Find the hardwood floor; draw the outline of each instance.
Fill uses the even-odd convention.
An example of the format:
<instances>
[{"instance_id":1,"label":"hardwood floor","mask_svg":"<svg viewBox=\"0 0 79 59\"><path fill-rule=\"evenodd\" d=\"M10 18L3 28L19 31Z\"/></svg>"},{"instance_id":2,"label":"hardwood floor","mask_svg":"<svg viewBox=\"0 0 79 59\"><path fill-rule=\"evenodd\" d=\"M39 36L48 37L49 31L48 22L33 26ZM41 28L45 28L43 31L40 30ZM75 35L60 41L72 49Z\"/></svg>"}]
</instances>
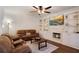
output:
<instances>
[{"instance_id":1,"label":"hardwood floor","mask_svg":"<svg viewBox=\"0 0 79 59\"><path fill-rule=\"evenodd\" d=\"M78 50L74 48L63 45L59 43L54 42L49 40L47 40L49 44L50 43L54 45L60 47L51 53L79 53L79 50Z\"/></svg>"}]
</instances>

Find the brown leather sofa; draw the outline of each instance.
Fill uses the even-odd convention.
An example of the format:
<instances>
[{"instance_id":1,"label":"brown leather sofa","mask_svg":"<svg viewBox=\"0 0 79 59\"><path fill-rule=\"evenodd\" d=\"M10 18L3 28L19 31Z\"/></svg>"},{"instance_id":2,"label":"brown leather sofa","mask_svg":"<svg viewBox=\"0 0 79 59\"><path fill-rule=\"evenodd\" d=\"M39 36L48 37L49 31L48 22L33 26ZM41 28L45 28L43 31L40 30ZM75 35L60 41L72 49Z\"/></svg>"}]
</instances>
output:
<instances>
[{"instance_id":1,"label":"brown leather sofa","mask_svg":"<svg viewBox=\"0 0 79 59\"><path fill-rule=\"evenodd\" d=\"M16 39L13 41L10 36L7 36L3 35L1 36L0 37L0 53L31 53L32 52L28 45L26 45L26 43L22 40L21 39L17 40ZM14 46L15 43L16 44L18 45L16 46ZM18 43L19 44L17 44L17 43Z\"/></svg>"},{"instance_id":2,"label":"brown leather sofa","mask_svg":"<svg viewBox=\"0 0 79 59\"><path fill-rule=\"evenodd\" d=\"M37 30L31 29L27 30L17 30L17 35L20 37L25 37L24 41L25 40L30 40L30 39L35 37L40 35L35 31ZM30 35L27 35L28 34Z\"/></svg>"}]
</instances>

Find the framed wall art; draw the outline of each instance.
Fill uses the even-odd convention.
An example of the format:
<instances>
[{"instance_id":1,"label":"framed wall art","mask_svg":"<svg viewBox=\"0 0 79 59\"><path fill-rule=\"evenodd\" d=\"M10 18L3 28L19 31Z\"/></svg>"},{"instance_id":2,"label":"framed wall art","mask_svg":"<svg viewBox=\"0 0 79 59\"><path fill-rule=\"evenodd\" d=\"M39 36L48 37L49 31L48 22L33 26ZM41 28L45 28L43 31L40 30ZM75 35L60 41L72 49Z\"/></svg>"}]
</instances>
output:
<instances>
[{"instance_id":1,"label":"framed wall art","mask_svg":"<svg viewBox=\"0 0 79 59\"><path fill-rule=\"evenodd\" d=\"M57 25L63 25L64 23L64 15L58 15L60 16L55 16L50 18L49 23L50 26Z\"/></svg>"}]
</instances>

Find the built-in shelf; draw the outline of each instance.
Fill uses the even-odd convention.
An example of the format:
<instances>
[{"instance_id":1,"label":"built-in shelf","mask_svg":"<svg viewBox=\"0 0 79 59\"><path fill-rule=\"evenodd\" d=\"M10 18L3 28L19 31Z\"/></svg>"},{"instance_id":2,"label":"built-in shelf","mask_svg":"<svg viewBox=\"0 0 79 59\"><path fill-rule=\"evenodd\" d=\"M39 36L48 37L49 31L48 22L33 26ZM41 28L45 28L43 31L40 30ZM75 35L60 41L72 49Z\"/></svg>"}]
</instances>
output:
<instances>
[{"instance_id":1,"label":"built-in shelf","mask_svg":"<svg viewBox=\"0 0 79 59\"><path fill-rule=\"evenodd\" d=\"M77 11L66 15L66 21L65 25L66 27L71 29L72 31L73 29L73 33L76 32L74 33L79 33L79 11ZM69 31L69 30L68 29L68 31Z\"/></svg>"}]
</instances>

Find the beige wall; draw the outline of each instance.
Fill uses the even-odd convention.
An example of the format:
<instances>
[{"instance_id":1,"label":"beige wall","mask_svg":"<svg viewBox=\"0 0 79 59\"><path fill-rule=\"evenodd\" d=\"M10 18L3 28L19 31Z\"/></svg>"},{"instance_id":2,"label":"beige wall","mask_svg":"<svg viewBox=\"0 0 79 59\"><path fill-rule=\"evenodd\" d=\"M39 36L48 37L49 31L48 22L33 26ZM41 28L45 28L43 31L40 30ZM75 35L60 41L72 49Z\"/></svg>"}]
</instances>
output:
<instances>
[{"instance_id":1,"label":"beige wall","mask_svg":"<svg viewBox=\"0 0 79 59\"><path fill-rule=\"evenodd\" d=\"M4 13L4 11L0 6L0 35L2 32L2 21Z\"/></svg>"}]
</instances>

